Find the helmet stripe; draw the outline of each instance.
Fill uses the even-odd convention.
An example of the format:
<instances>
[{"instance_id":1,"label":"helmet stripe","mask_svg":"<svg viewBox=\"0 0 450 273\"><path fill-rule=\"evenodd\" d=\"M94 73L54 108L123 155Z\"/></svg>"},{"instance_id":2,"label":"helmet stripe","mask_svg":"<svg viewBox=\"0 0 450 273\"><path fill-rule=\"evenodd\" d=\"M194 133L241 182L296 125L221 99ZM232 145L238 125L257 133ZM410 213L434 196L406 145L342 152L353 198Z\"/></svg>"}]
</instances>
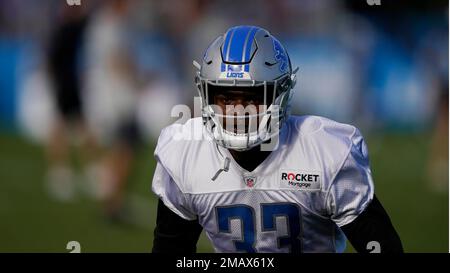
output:
<instances>
[{"instance_id":1,"label":"helmet stripe","mask_svg":"<svg viewBox=\"0 0 450 273\"><path fill-rule=\"evenodd\" d=\"M254 29L254 27L252 27L247 33L244 45L243 46L243 51L244 53L242 57L242 62L246 62L247 55L249 54L248 52L249 48L248 50L249 45L248 47L249 38Z\"/></svg>"},{"instance_id":2,"label":"helmet stripe","mask_svg":"<svg viewBox=\"0 0 450 273\"><path fill-rule=\"evenodd\" d=\"M223 56L225 61L226 60L228 52L229 52L229 44L231 36L234 30L232 29L226 33L225 42L222 48L222 58Z\"/></svg>"},{"instance_id":3,"label":"helmet stripe","mask_svg":"<svg viewBox=\"0 0 450 273\"><path fill-rule=\"evenodd\" d=\"M242 62L243 57L244 53L244 44L245 44L248 37L248 34L252 28L253 27L245 26L241 26L235 28L233 39L230 42L229 51L231 51L227 55L226 61L229 62L238 63Z\"/></svg>"},{"instance_id":4,"label":"helmet stripe","mask_svg":"<svg viewBox=\"0 0 450 273\"><path fill-rule=\"evenodd\" d=\"M225 42L222 48L222 53L221 51L222 59L221 70L223 73L226 69L226 66L223 62L227 60L229 52L229 50L230 40L231 40L234 33L234 28L233 28L226 33Z\"/></svg>"},{"instance_id":5,"label":"helmet stripe","mask_svg":"<svg viewBox=\"0 0 450 273\"><path fill-rule=\"evenodd\" d=\"M253 27L251 31L249 33L248 38L246 42L245 57L245 61L248 62L250 61L251 55L251 49L253 44L253 40L256 33L258 29L257 27ZM245 67L245 72L249 72L249 64L246 64ZM248 42L249 41L251 42Z\"/></svg>"},{"instance_id":6,"label":"helmet stripe","mask_svg":"<svg viewBox=\"0 0 450 273\"><path fill-rule=\"evenodd\" d=\"M234 38L235 33L235 29L232 29L230 34L229 37L230 37L229 40L229 45L228 43L227 48L225 60L228 60L229 58L231 46Z\"/></svg>"}]
</instances>

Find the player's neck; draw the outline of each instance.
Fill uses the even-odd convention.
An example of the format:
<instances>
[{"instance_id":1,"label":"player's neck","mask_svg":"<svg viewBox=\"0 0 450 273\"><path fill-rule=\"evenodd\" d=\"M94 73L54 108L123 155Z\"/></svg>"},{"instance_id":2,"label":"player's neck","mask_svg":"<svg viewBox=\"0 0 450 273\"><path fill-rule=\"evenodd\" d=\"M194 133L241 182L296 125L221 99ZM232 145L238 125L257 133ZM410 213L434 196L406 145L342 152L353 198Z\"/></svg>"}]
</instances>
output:
<instances>
[{"instance_id":1,"label":"player's neck","mask_svg":"<svg viewBox=\"0 0 450 273\"><path fill-rule=\"evenodd\" d=\"M258 146L246 151L243 151L229 150L230 153L233 157L236 162L243 168L250 172L257 168L266 158L270 155L271 151L261 151L261 148L262 147Z\"/></svg>"}]
</instances>

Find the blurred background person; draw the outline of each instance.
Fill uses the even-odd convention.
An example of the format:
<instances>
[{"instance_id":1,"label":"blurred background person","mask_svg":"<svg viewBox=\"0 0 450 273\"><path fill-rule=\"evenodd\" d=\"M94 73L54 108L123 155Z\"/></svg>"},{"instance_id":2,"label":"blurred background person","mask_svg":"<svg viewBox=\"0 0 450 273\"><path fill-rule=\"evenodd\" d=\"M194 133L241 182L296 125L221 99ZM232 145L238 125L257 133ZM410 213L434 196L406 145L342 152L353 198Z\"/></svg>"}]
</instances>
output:
<instances>
[{"instance_id":1,"label":"blurred background person","mask_svg":"<svg viewBox=\"0 0 450 273\"><path fill-rule=\"evenodd\" d=\"M49 164L47 178L47 187L52 197L62 201L67 201L73 199L76 189L77 178L75 174L74 165L71 159L71 144L82 148L81 153L83 163L89 166L95 155L96 149L95 141L87 125L84 114L81 93L80 71L81 53L87 20L87 9L83 6L71 7L60 1L58 9L57 23L49 44L48 61L48 71L52 83L56 105L57 114L53 122L47 144L47 152Z\"/></svg>"},{"instance_id":2,"label":"blurred background person","mask_svg":"<svg viewBox=\"0 0 450 273\"><path fill-rule=\"evenodd\" d=\"M437 111L435 119L435 127L432 133L428 158L427 170L428 180L428 184L431 189L442 194L448 193L449 185L448 181L449 165L449 143L448 139L449 127L449 120L448 116L449 112L448 103L449 103L448 84L447 82L441 84L441 88L439 102L437 106Z\"/></svg>"},{"instance_id":3,"label":"blurred background person","mask_svg":"<svg viewBox=\"0 0 450 273\"><path fill-rule=\"evenodd\" d=\"M96 184L91 188L93 196L101 200L105 216L112 221L122 221L127 217L125 210L125 192L131 171L135 152L140 142L140 131L136 120L137 98L137 84L135 64L130 50L131 46L132 36L128 36L129 1L123 0L101 1L87 28L85 53L86 61L84 77L84 95L86 102L87 115L90 126L99 140L102 149L102 153L97 174Z\"/></svg>"}]
</instances>

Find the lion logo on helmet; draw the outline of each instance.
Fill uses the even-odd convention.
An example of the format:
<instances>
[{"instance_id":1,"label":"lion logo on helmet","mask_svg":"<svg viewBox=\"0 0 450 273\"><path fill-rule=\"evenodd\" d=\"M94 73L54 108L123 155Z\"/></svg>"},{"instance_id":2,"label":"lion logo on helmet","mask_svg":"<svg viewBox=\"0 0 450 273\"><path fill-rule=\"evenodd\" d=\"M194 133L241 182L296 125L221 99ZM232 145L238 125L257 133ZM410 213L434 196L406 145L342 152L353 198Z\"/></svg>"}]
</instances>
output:
<instances>
[{"instance_id":1,"label":"lion logo on helmet","mask_svg":"<svg viewBox=\"0 0 450 273\"><path fill-rule=\"evenodd\" d=\"M286 53L281 44L278 40L274 38L273 40L273 44L275 55L275 59L280 63L279 68L282 73L283 73L287 72L288 66L288 58Z\"/></svg>"}]
</instances>

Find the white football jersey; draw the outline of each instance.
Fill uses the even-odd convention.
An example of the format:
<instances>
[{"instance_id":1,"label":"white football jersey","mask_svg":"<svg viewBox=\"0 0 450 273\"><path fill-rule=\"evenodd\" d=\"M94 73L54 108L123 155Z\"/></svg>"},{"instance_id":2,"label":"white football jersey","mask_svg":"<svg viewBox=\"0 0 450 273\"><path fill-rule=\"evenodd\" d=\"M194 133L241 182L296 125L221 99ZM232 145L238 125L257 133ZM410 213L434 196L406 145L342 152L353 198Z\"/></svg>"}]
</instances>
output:
<instances>
[{"instance_id":1,"label":"white football jersey","mask_svg":"<svg viewBox=\"0 0 450 273\"><path fill-rule=\"evenodd\" d=\"M181 217L188 220L198 219L217 252L343 252L345 248L345 236L339 227L350 223L363 211L373 198L374 190L366 144L358 129L352 126L315 116L291 116L280 131L279 146L252 172L245 170L236 163L228 150L219 146L207 136L201 118L191 119L184 124L174 124L164 129L159 138L155 153L157 164L152 183L152 189L162 200L166 206ZM222 170L228 160L229 168Z\"/></svg>"}]
</instances>

